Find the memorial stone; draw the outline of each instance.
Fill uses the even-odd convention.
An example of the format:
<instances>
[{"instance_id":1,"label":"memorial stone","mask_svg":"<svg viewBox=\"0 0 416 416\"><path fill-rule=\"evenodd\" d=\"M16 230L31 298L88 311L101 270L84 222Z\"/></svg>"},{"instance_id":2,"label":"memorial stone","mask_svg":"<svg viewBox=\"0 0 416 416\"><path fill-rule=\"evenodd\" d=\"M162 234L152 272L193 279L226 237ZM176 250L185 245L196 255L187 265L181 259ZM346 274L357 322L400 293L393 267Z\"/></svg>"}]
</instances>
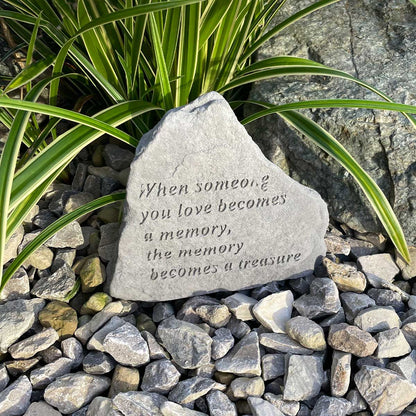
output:
<instances>
[{"instance_id":1,"label":"memorial stone","mask_svg":"<svg viewBox=\"0 0 416 416\"><path fill-rule=\"evenodd\" d=\"M318 193L297 183L276 166L265 158L239 121L225 99L217 93L211 92L185 106L169 111L157 126L143 136L137 149L127 186L127 197L115 271L109 283L110 295L123 299L149 301L164 301L224 290L230 291L246 289L272 281L295 278L310 274L325 252L324 236L328 222L327 208Z\"/></svg>"}]
</instances>

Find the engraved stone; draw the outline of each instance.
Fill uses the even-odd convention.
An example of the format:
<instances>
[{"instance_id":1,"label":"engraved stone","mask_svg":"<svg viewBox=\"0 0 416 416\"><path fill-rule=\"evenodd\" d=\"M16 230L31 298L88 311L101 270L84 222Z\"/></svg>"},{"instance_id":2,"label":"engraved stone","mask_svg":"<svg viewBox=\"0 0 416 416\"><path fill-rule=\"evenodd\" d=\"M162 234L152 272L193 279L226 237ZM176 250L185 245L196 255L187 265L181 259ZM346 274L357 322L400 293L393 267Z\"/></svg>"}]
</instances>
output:
<instances>
[{"instance_id":1,"label":"engraved stone","mask_svg":"<svg viewBox=\"0 0 416 416\"><path fill-rule=\"evenodd\" d=\"M272 281L294 278L309 274L326 251L323 239L328 222L328 214L325 204L317 193L301 185L284 174L281 170L266 159L239 122L228 104L219 94L212 92L201 97L189 105L169 111L157 126L142 138L132 165L127 188L127 198L115 272L109 284L110 294L116 298L149 301L163 301L223 290L237 290L252 287Z\"/></svg>"}]
</instances>

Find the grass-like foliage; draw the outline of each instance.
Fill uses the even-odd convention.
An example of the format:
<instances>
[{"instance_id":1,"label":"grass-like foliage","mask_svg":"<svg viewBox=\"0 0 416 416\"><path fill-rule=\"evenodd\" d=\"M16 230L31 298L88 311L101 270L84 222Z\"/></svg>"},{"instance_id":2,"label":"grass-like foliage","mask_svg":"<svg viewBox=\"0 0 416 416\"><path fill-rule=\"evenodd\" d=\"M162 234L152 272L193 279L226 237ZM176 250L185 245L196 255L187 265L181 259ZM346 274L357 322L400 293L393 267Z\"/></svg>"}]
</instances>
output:
<instances>
[{"instance_id":1,"label":"grass-like foliage","mask_svg":"<svg viewBox=\"0 0 416 416\"><path fill-rule=\"evenodd\" d=\"M139 137L154 125L167 110L185 104L206 92L215 90L223 94L235 108L240 91L256 81L281 76L317 75L343 78L369 89L379 95L381 101L347 100L324 100L295 103L279 106L259 102L260 111L242 122L247 123L266 114L276 113L333 157L351 173L365 193L400 254L409 261L409 255L403 232L389 203L377 185L333 136L297 111L304 108L341 107L360 107L401 112L416 126L411 114L416 113L416 107L396 104L380 91L348 74L305 59L284 56L253 62L254 54L266 41L290 25L314 12L340 0L319 0L275 26L269 24L288 0L170 0L166 1L128 0L5 0L0 8L0 14L16 46L12 53L23 52L26 59L22 70L16 77L6 80L0 99L0 121L11 130L0 160L0 261L3 257L5 244L46 190L82 148L106 133L133 146L137 145ZM118 194L100 198L63 217L42 232L5 270L0 288L4 285L25 258L56 231L83 214L120 199L123 195ZM69 87L73 96L78 97L73 110L59 108L59 99ZM70 130L58 135L56 127L62 119L76 123ZM39 97L47 87L49 92L49 104L39 104ZM35 114L47 115L47 122L38 124ZM19 92L20 99L12 98Z\"/></svg>"}]
</instances>

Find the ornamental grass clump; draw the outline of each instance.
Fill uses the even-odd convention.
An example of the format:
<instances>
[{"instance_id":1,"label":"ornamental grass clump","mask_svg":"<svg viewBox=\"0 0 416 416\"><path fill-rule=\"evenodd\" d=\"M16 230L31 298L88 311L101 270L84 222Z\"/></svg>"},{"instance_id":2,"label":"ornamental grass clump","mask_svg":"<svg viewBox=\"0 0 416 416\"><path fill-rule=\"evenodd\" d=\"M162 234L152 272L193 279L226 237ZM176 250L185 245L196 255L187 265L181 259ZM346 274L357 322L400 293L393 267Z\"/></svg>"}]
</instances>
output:
<instances>
[{"instance_id":1,"label":"ornamental grass clump","mask_svg":"<svg viewBox=\"0 0 416 416\"><path fill-rule=\"evenodd\" d=\"M343 78L370 90L380 97L380 101L331 99L298 102L277 106L262 102L254 102L259 111L242 120L243 125L268 114L277 114L334 158L351 174L362 188L399 253L408 261L409 255L403 232L389 203L379 187L334 137L299 111L305 108L347 107L399 111L413 124L416 107L394 103L382 92L348 74L307 59L284 56L255 61L255 53L264 43L287 27L321 8L329 6L340 0L319 0L275 25L270 24L288 0L174 0L153 2L146 0L79 0L73 3L62 0L5 0L0 7L0 14L7 36L16 46L12 51L26 57L20 74L3 82L0 99L0 120L10 131L0 159L0 258L2 260L6 243L52 182L56 180L75 156L87 145L106 134L134 147L143 134L155 125L167 110L186 104L204 93L215 90L224 95L235 109L242 105L241 94L253 82L280 76L326 76ZM5 270L1 282L1 288L30 254L58 230L86 213L124 198L125 193L117 193L99 198L62 217L39 234ZM58 133L60 122L72 122L72 127L63 133ZM48 89L49 104L41 104L38 97ZM73 105L73 110L60 107L60 102ZM41 124L35 116L40 114L47 117ZM19 91L20 99L12 98Z\"/></svg>"}]
</instances>

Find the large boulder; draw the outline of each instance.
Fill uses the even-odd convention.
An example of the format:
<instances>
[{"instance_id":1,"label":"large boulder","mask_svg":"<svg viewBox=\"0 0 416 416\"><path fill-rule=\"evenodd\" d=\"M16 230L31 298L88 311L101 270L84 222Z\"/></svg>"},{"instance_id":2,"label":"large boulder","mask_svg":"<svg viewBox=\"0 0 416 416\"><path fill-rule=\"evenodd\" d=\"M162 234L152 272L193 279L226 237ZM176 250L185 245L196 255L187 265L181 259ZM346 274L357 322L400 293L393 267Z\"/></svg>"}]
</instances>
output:
<instances>
[{"instance_id":1,"label":"large boulder","mask_svg":"<svg viewBox=\"0 0 416 416\"><path fill-rule=\"evenodd\" d=\"M416 71L416 10L408 0L379 0L346 0L320 10L293 25L271 40L260 50L258 59L279 55L290 55L310 59L347 72L375 86L398 102L408 104L416 104L416 79L413 75ZM408 243L416 244L416 132L402 115L392 112L384 112L361 109L304 110L303 112L332 133L351 153L383 190L392 205L405 232ZM360 232L381 231L381 226L363 193L346 171L316 146L295 132L276 116L269 116L249 125L248 130L267 156L297 180L317 190L329 205L330 216ZM349 81L326 77L297 77L280 78L256 83L251 92L251 99L262 100L277 104L313 99L334 98L379 99L376 95ZM301 0L288 3L282 8L283 18L312 3L312 0Z\"/></svg>"}]
</instances>

